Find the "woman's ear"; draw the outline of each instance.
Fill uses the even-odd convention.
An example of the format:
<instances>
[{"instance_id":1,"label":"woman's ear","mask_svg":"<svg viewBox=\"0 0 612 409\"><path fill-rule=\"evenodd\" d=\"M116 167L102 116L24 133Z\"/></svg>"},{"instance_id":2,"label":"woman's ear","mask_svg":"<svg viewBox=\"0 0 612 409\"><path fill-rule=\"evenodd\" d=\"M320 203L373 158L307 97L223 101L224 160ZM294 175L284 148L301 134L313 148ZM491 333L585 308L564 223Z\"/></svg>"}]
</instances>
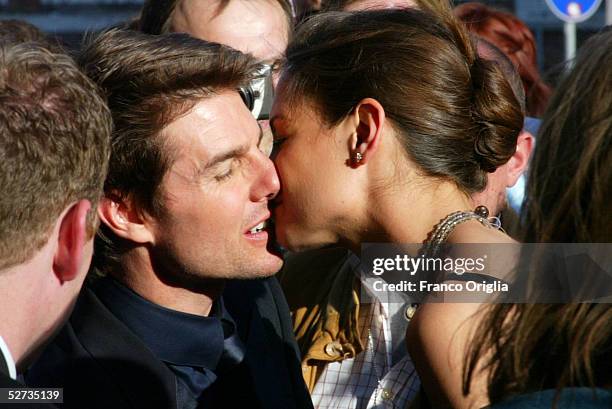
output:
<instances>
[{"instance_id":1,"label":"woman's ear","mask_svg":"<svg viewBox=\"0 0 612 409\"><path fill-rule=\"evenodd\" d=\"M382 137L382 132L385 119L385 111L381 104L376 100L372 98L365 98L356 106L351 116L351 121L354 127L350 139L350 149L351 161L354 166L359 166L368 162L368 161L376 151Z\"/></svg>"},{"instance_id":2,"label":"woman's ear","mask_svg":"<svg viewBox=\"0 0 612 409\"><path fill-rule=\"evenodd\" d=\"M102 223L103 223L119 237L133 242L139 244L154 243L154 235L151 226L143 216L143 214L131 198L126 198L118 194L109 194L102 198L98 207L98 213Z\"/></svg>"}]
</instances>

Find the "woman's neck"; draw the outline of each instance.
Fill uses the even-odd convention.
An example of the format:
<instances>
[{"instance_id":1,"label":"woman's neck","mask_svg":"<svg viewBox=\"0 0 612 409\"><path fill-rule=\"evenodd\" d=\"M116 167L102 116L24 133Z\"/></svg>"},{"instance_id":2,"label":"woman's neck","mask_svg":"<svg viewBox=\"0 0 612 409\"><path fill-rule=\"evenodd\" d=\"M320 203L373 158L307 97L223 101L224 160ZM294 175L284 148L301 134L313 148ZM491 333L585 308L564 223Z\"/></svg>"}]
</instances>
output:
<instances>
[{"instance_id":1,"label":"woman's neck","mask_svg":"<svg viewBox=\"0 0 612 409\"><path fill-rule=\"evenodd\" d=\"M417 244L423 243L427 238L429 234L440 221L453 212L473 210L469 197L457 189L454 184L447 182L442 182L428 188L420 187L418 193L405 189L399 189L379 195L372 199L368 210L366 228L356 234L353 238L348 238L353 250L358 252L361 243L370 242Z\"/></svg>"}]
</instances>

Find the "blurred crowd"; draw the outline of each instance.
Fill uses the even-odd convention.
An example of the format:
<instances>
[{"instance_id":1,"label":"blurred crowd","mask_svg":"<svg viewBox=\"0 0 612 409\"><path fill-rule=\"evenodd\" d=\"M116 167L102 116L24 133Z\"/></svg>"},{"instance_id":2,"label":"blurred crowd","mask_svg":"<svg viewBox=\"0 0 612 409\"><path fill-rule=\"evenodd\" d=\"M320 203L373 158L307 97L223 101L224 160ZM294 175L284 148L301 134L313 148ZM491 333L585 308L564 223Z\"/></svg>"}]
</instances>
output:
<instances>
[{"instance_id":1,"label":"blurred crowd","mask_svg":"<svg viewBox=\"0 0 612 409\"><path fill-rule=\"evenodd\" d=\"M612 30L607 26L587 40L553 87L539 74L535 40L529 28L513 14L474 1L455 6L447 0L146 0L138 18L85 37L79 50L69 50L31 24L15 20L0 21L0 299L0 386L10 394L0 396L0 407L194 409L198 408L325 409L440 408L612 408ZM464 303L448 290L418 298L374 291L366 252L370 244L403 246L411 258L465 260L465 249L504 248L494 270L468 274L436 270L435 286L468 289L467 282L493 288L513 286L512 275L527 263L527 297L520 302L479 298ZM525 244L580 246L601 249L599 262L575 256L571 264L551 264ZM551 268L581 290L552 303L542 286ZM11 391L35 391L31 388L62 388L62 397L40 394L26 403Z\"/></svg>"}]
</instances>

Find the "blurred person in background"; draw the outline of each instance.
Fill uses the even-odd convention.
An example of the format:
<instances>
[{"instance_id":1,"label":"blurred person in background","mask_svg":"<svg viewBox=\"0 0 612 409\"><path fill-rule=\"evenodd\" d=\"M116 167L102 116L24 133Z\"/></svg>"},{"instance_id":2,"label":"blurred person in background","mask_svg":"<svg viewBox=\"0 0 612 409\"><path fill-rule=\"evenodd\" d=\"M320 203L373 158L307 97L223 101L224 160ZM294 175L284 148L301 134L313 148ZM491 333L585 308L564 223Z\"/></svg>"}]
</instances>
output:
<instances>
[{"instance_id":1,"label":"blurred person in background","mask_svg":"<svg viewBox=\"0 0 612 409\"><path fill-rule=\"evenodd\" d=\"M545 110L552 90L541 78L538 70L536 46L534 37L528 26L512 14L494 9L481 3L472 2L461 4L454 8L455 15L467 25L469 31L485 39L494 45L507 55L516 67L522 80L525 91L527 104L527 115L531 117L541 117Z\"/></svg>"},{"instance_id":2,"label":"blurred person in background","mask_svg":"<svg viewBox=\"0 0 612 409\"><path fill-rule=\"evenodd\" d=\"M441 16L448 16L452 14L451 2L448 0L329 0L324 3L324 11L348 11L369 10L399 8L415 8Z\"/></svg>"},{"instance_id":3,"label":"blurred person in background","mask_svg":"<svg viewBox=\"0 0 612 409\"><path fill-rule=\"evenodd\" d=\"M451 0L296 0L296 6L298 13L297 23L310 15L322 11L348 11L385 9L394 8L416 8L439 15L452 13Z\"/></svg>"},{"instance_id":4,"label":"blurred person in background","mask_svg":"<svg viewBox=\"0 0 612 409\"><path fill-rule=\"evenodd\" d=\"M323 5L323 0L293 0L295 11L295 21L297 25L310 15L318 13L321 9Z\"/></svg>"},{"instance_id":5,"label":"blurred person in background","mask_svg":"<svg viewBox=\"0 0 612 409\"><path fill-rule=\"evenodd\" d=\"M84 280L92 258L94 234L99 222L96 212L107 170L110 148L111 116L95 85L80 71L72 59L66 55L53 53L39 44L0 41L0 186L2 194L0 200L0 387L12 389L25 386L16 381L18 373L24 372L68 317ZM46 407L51 405L19 403L14 407Z\"/></svg>"},{"instance_id":6,"label":"blurred person in background","mask_svg":"<svg viewBox=\"0 0 612 409\"><path fill-rule=\"evenodd\" d=\"M489 42L499 49L512 61L519 73L527 98L526 117L524 129L532 135L536 135L540 124L539 118L544 111L552 90L540 78L537 67L535 41L531 32L526 25L511 14L499 11L480 3L464 3L454 8L455 15L465 23L468 29L477 36ZM520 176L513 184L508 186L506 193L511 209L518 214L521 209L525 194L526 174ZM511 223L518 229L518 221L515 217ZM534 138L531 145L535 144Z\"/></svg>"},{"instance_id":7,"label":"blurred person in background","mask_svg":"<svg viewBox=\"0 0 612 409\"><path fill-rule=\"evenodd\" d=\"M204 40L224 44L245 53L251 54L261 62L271 65L283 54L292 31L292 13L291 4L286 0L215 0L211 1L191 0L146 0L142 10L140 20L140 31L149 34L161 34L173 32L183 32Z\"/></svg>"},{"instance_id":8,"label":"blurred person in background","mask_svg":"<svg viewBox=\"0 0 612 409\"><path fill-rule=\"evenodd\" d=\"M527 242L550 243L612 243L612 94L610 90L612 79L612 31L608 28L588 39L579 51L572 70L560 81L544 115L530 172L524 215ZM612 408L612 306L608 303L545 304L499 304L490 306L468 356L464 382L466 393L470 388L476 368L481 363L490 372L488 390L493 409ZM584 276L584 271L570 271L579 276ZM610 264L601 267L609 270Z\"/></svg>"},{"instance_id":9,"label":"blurred person in background","mask_svg":"<svg viewBox=\"0 0 612 409\"><path fill-rule=\"evenodd\" d=\"M473 194L472 198L475 204L481 204L487 206L495 216L499 217L502 228L511 236L516 239L520 239L521 234L519 217L514 207L510 205L509 191L516 185L519 180L523 179L531 156L534 144L534 137L525 124L517 139L515 153L507 163L497 168L494 172L487 175L487 185L483 191ZM478 37L474 39L479 55L483 58L496 62L508 81L521 107L523 114L525 114L526 106L525 95L521 80L515 67L506 55L494 45L484 39Z\"/></svg>"},{"instance_id":10,"label":"blurred person in background","mask_svg":"<svg viewBox=\"0 0 612 409\"><path fill-rule=\"evenodd\" d=\"M23 20L10 19L6 20L0 20L0 41L5 41L14 43L31 42L36 42L44 44L46 43L50 43L49 38L39 29L35 26Z\"/></svg>"}]
</instances>

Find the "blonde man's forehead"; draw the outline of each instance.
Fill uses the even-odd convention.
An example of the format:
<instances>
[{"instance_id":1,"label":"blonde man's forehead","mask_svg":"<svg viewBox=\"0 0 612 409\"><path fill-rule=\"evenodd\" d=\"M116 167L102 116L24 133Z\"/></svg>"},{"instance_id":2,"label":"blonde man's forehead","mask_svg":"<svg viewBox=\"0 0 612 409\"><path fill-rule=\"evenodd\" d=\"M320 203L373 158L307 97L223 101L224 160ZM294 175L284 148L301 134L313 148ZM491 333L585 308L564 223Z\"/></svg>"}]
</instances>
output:
<instances>
[{"instance_id":1,"label":"blonde man's forehead","mask_svg":"<svg viewBox=\"0 0 612 409\"><path fill-rule=\"evenodd\" d=\"M357 0L346 5L345 10L351 11L373 9L380 9L403 8L419 8L417 2L412 0Z\"/></svg>"},{"instance_id":2,"label":"blonde man's forehead","mask_svg":"<svg viewBox=\"0 0 612 409\"><path fill-rule=\"evenodd\" d=\"M246 53L250 53L260 60L273 61L283 53L288 41L288 23L284 12L279 3L273 0L234 0L227 2L219 0L204 2L200 0L181 0L172 16L172 31L179 32L185 32L195 37L205 40L224 44Z\"/></svg>"}]
</instances>

